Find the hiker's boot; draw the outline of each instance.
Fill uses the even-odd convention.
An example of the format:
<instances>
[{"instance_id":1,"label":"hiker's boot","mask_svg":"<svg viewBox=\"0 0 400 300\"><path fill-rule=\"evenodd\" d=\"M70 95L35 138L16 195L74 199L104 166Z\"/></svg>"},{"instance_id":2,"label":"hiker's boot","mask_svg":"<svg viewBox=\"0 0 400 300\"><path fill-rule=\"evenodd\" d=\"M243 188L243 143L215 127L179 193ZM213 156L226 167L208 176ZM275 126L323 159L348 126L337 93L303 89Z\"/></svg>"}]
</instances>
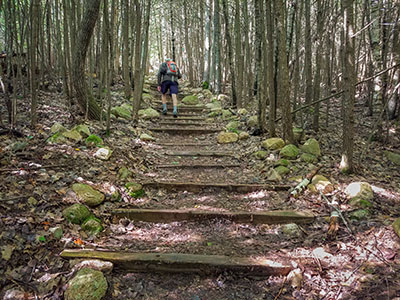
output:
<instances>
[{"instance_id":1,"label":"hiker's boot","mask_svg":"<svg viewBox=\"0 0 400 300\"><path fill-rule=\"evenodd\" d=\"M167 104L163 104L163 108L162 113L163 115L167 115Z\"/></svg>"},{"instance_id":2,"label":"hiker's boot","mask_svg":"<svg viewBox=\"0 0 400 300\"><path fill-rule=\"evenodd\" d=\"M177 118L177 106L174 106L173 109L173 117L176 118Z\"/></svg>"}]
</instances>

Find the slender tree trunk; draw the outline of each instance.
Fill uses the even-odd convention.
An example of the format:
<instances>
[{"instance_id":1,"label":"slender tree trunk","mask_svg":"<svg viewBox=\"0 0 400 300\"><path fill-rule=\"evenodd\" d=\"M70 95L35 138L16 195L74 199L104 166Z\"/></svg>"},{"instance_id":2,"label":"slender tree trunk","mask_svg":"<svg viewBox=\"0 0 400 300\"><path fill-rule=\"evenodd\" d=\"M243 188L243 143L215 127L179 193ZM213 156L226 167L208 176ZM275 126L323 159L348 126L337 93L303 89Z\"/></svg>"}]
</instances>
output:
<instances>
[{"instance_id":1,"label":"slender tree trunk","mask_svg":"<svg viewBox=\"0 0 400 300\"><path fill-rule=\"evenodd\" d=\"M36 75L37 65L38 67L37 60L37 53L39 34L39 23L40 19L39 18L40 0L33 0L31 10L31 33L30 54L29 52L30 58L30 76L31 98L31 127L34 128L37 122L37 89L38 83Z\"/></svg>"},{"instance_id":2,"label":"slender tree trunk","mask_svg":"<svg viewBox=\"0 0 400 300\"><path fill-rule=\"evenodd\" d=\"M76 43L76 49L73 61L73 81L78 103L83 111L86 112L86 98L89 102L89 117L95 119L100 119L101 114L101 110L99 106L88 88L85 76L85 61L88 48L98 16L100 4L101 0L87 0L87 6L82 21Z\"/></svg>"},{"instance_id":3,"label":"slender tree trunk","mask_svg":"<svg viewBox=\"0 0 400 300\"><path fill-rule=\"evenodd\" d=\"M276 136L275 123L277 106L276 99L276 95L274 77L274 42L273 38L274 30L274 24L272 14L272 0L266 0L266 9L267 31L267 62L266 60L267 66L267 76L268 95L270 108L269 109L269 124L268 122L269 132L270 136L272 137Z\"/></svg>"},{"instance_id":4,"label":"slender tree trunk","mask_svg":"<svg viewBox=\"0 0 400 300\"><path fill-rule=\"evenodd\" d=\"M305 0L305 55L305 59L304 63L305 73L306 88L305 95L305 100L308 105L311 102L313 97L312 92L313 87L312 82L312 62L311 33L311 7L310 0Z\"/></svg>"},{"instance_id":5,"label":"slender tree trunk","mask_svg":"<svg viewBox=\"0 0 400 300\"><path fill-rule=\"evenodd\" d=\"M129 22L130 18L129 13L130 9L129 8L129 0L125 0L123 1L124 7L123 12L124 14L122 26L122 42L123 46L122 57L122 67L124 86L124 94L127 99L129 99L131 92L130 74L128 73L130 72L129 67L130 66L129 61Z\"/></svg>"},{"instance_id":6,"label":"slender tree trunk","mask_svg":"<svg viewBox=\"0 0 400 300\"><path fill-rule=\"evenodd\" d=\"M237 99L237 107L242 109L243 105L243 75L244 71L242 51L241 46L242 48L241 41L242 38L241 33L240 8L240 4L239 0L235 0L235 41L236 63L236 67L235 71L237 75L236 91Z\"/></svg>"}]
</instances>

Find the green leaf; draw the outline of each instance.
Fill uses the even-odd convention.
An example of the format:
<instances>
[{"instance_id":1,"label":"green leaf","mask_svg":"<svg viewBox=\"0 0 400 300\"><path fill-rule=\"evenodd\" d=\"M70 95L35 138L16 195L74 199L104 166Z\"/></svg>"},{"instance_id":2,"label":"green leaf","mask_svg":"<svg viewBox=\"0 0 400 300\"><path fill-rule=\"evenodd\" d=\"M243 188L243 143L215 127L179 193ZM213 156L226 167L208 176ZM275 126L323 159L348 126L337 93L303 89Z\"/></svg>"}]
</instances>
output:
<instances>
[{"instance_id":1,"label":"green leaf","mask_svg":"<svg viewBox=\"0 0 400 300\"><path fill-rule=\"evenodd\" d=\"M214 244L211 242L207 242L207 246L212 246Z\"/></svg>"},{"instance_id":2,"label":"green leaf","mask_svg":"<svg viewBox=\"0 0 400 300\"><path fill-rule=\"evenodd\" d=\"M43 236L39 236L38 239L38 241L42 242L46 242L46 238Z\"/></svg>"}]
</instances>

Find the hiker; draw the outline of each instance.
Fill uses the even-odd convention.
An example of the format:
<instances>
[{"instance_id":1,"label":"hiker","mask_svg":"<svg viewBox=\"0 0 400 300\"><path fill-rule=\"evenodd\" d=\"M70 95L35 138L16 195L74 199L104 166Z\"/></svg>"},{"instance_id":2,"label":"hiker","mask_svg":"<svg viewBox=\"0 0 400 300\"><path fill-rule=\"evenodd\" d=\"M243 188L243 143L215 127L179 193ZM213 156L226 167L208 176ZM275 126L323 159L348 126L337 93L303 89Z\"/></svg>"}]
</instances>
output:
<instances>
[{"instance_id":1,"label":"hiker","mask_svg":"<svg viewBox=\"0 0 400 300\"><path fill-rule=\"evenodd\" d=\"M167 91L169 91L172 97L173 103L173 115L176 119L177 115L177 105L178 83L178 79L182 78L180 71L175 62L168 58L167 57L166 61L161 64L159 69L158 76L158 89L162 94L162 112L165 116L167 113Z\"/></svg>"}]
</instances>

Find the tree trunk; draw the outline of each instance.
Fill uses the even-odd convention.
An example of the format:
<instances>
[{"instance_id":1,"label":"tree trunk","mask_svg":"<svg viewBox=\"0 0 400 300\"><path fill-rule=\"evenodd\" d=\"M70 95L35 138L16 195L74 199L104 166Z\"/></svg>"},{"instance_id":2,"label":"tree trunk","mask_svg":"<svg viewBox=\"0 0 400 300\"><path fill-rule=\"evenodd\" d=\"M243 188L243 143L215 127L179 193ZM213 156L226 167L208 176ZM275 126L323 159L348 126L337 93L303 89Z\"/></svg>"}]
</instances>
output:
<instances>
[{"instance_id":1,"label":"tree trunk","mask_svg":"<svg viewBox=\"0 0 400 300\"><path fill-rule=\"evenodd\" d=\"M312 92L313 87L312 82L312 63L311 32L311 7L310 0L305 0L305 54L304 69L306 85L305 100L307 104L311 103L313 97Z\"/></svg>"},{"instance_id":2,"label":"tree trunk","mask_svg":"<svg viewBox=\"0 0 400 300\"><path fill-rule=\"evenodd\" d=\"M85 61L88 48L98 16L100 4L101 0L88 0L86 9L81 23L79 32L76 43L76 50L73 59L73 82L76 93L77 101L83 112L86 112L86 100L88 99L89 103L88 108L88 117L99 120L102 112L99 106L87 86L85 75Z\"/></svg>"},{"instance_id":3,"label":"tree trunk","mask_svg":"<svg viewBox=\"0 0 400 300\"><path fill-rule=\"evenodd\" d=\"M30 76L31 98L31 127L34 128L37 122L37 89L38 83L36 74L37 66L38 66L37 61L37 56L39 33L39 24L40 20L39 18L40 0L33 0L31 10L31 39L29 51L30 61Z\"/></svg>"},{"instance_id":4,"label":"tree trunk","mask_svg":"<svg viewBox=\"0 0 400 300\"><path fill-rule=\"evenodd\" d=\"M267 51L267 57L266 61L267 67L267 82L268 90L269 106L270 104L269 111L269 121L268 125L269 129L269 135L272 137L276 136L275 123L277 106L276 99L276 95L274 77L274 42L273 38L274 30L274 24L272 14L272 0L266 0L266 8L267 30L267 40L268 44Z\"/></svg>"}]
</instances>

